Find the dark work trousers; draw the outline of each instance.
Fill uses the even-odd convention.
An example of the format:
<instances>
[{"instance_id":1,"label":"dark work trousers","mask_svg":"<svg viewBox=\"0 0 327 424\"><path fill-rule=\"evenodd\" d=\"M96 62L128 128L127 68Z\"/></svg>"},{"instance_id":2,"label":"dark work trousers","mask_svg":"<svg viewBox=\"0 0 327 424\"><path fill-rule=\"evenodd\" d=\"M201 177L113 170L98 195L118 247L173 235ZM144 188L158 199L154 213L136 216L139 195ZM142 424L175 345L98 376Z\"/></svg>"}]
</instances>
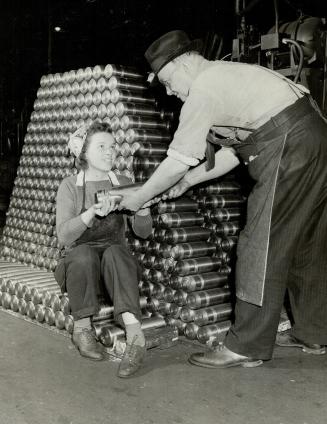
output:
<instances>
[{"instance_id":1,"label":"dark work trousers","mask_svg":"<svg viewBox=\"0 0 327 424\"><path fill-rule=\"evenodd\" d=\"M234 352L257 359L271 359L282 306L286 290L288 289L294 321L292 335L308 343L327 344L327 309L326 305L327 293L327 125L313 109L310 114L299 120L287 134L287 141L279 170L271 217L271 222L264 293L262 307L237 298L235 310L235 321L226 337L226 346ZM272 136L284 138L283 128L277 128ZM259 168L260 160L260 156L253 162L253 166ZM259 179L257 185L259 191L264 183ZM241 279L243 270L239 268Z\"/></svg>"},{"instance_id":2,"label":"dark work trousers","mask_svg":"<svg viewBox=\"0 0 327 424\"><path fill-rule=\"evenodd\" d=\"M139 268L137 262L126 247L122 245L112 245L106 249L90 246L86 244L81 244L70 251L59 263L55 272L56 279L61 287L62 291L67 291L70 301L71 308L74 319L79 319L92 316L97 313L99 309L98 296L101 291L100 286L102 280L114 306L114 318L122 325L121 313L126 312L131 312L139 321L141 318L141 312L139 302L139 292L138 288Z\"/></svg>"}]
</instances>

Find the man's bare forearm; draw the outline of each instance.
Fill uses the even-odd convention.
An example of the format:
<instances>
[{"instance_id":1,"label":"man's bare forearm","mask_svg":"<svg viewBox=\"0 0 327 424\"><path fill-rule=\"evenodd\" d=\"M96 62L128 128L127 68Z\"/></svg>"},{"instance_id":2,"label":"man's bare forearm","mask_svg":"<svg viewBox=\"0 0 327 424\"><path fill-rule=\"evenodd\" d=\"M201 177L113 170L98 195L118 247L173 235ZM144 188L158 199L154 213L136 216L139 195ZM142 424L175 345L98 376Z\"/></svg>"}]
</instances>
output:
<instances>
[{"instance_id":1,"label":"man's bare forearm","mask_svg":"<svg viewBox=\"0 0 327 424\"><path fill-rule=\"evenodd\" d=\"M178 182L187 172L189 168L189 166L175 159L168 156L159 166L149 179L141 188L137 193L140 197L144 203L161 193L168 189Z\"/></svg>"},{"instance_id":2,"label":"man's bare forearm","mask_svg":"<svg viewBox=\"0 0 327 424\"><path fill-rule=\"evenodd\" d=\"M234 153L232 149L222 149L215 153L215 166L212 170L206 171L206 162L188 171L184 177L184 180L191 186L198 184L211 179L217 178L227 173L234 168L240 163L238 159Z\"/></svg>"}]
</instances>

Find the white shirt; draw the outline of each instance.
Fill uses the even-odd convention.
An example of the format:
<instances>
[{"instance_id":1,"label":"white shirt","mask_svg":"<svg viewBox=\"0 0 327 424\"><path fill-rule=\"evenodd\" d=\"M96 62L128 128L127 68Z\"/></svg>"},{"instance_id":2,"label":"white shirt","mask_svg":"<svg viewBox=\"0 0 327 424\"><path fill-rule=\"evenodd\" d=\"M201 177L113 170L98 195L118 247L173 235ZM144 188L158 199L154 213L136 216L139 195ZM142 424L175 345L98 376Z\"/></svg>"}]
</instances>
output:
<instances>
[{"instance_id":1,"label":"white shirt","mask_svg":"<svg viewBox=\"0 0 327 424\"><path fill-rule=\"evenodd\" d=\"M213 61L208 61L204 59L199 68L199 73L193 82L186 100L181 110L179 124L169 148L168 155L190 166L195 166L204 158L206 146L206 138L210 128L215 127L214 130L224 137L236 137L240 140L244 140L250 131L236 130L234 128L257 129L267 121L309 91L305 88L295 84L276 72L260 66L235 62Z\"/></svg>"}]
</instances>

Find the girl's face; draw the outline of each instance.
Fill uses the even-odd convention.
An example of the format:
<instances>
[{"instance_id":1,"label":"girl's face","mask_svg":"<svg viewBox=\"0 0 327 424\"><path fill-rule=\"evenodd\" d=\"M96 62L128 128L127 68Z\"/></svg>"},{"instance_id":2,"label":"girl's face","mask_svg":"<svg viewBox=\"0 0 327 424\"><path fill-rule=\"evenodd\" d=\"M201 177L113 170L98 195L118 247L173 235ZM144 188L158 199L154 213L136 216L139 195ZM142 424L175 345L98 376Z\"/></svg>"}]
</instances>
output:
<instances>
[{"instance_id":1,"label":"girl's face","mask_svg":"<svg viewBox=\"0 0 327 424\"><path fill-rule=\"evenodd\" d=\"M85 154L87 161L89 169L106 172L110 171L116 158L116 153L114 149L114 145L115 141L112 135L106 132L100 132L92 135L90 139L90 143Z\"/></svg>"}]
</instances>

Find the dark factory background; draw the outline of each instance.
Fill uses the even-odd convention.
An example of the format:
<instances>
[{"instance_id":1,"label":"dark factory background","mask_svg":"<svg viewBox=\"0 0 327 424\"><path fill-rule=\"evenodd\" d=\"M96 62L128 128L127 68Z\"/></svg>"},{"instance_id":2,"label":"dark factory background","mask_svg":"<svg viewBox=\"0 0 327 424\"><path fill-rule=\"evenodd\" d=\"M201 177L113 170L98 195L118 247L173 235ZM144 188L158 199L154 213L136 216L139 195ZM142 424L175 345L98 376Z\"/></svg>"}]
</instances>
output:
<instances>
[{"instance_id":1,"label":"dark factory background","mask_svg":"<svg viewBox=\"0 0 327 424\"><path fill-rule=\"evenodd\" d=\"M11 190L26 130L41 76L48 73L62 72L94 65L112 63L136 66L143 70L147 69L144 57L144 51L155 38L172 29L183 29L193 38L209 39L215 34L224 39L220 47L220 57L230 52L240 19L235 15L235 0L205 0L201 2L193 0L60 0L2 0L0 20L0 202L5 210ZM326 0L279 0L279 19L285 22L295 20L300 13L322 17L327 15ZM259 33L266 33L274 24L274 0L248 0L247 5L246 23L255 25Z\"/></svg>"}]
</instances>

